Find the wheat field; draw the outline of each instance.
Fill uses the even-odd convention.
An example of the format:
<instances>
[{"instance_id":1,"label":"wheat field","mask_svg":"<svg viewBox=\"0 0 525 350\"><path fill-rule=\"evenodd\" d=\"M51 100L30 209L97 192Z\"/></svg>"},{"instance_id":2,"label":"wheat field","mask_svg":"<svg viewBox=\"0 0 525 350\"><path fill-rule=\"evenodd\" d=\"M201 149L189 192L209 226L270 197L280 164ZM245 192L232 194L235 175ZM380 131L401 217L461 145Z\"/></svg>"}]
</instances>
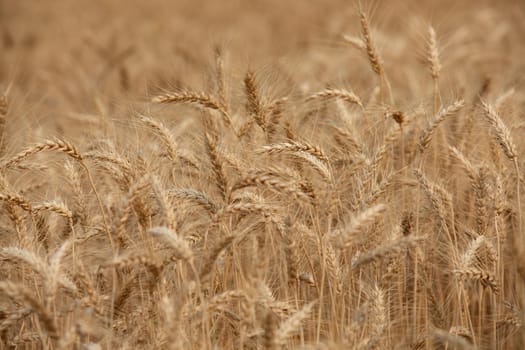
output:
<instances>
[{"instance_id":1,"label":"wheat field","mask_svg":"<svg viewBox=\"0 0 525 350\"><path fill-rule=\"evenodd\" d=\"M522 1L377 1L373 2L273 0L186 1L58 0L54 1L0 1L0 349L518 349L525 345L522 323L525 298L525 219L523 209L525 162L525 5Z\"/></svg>"}]
</instances>

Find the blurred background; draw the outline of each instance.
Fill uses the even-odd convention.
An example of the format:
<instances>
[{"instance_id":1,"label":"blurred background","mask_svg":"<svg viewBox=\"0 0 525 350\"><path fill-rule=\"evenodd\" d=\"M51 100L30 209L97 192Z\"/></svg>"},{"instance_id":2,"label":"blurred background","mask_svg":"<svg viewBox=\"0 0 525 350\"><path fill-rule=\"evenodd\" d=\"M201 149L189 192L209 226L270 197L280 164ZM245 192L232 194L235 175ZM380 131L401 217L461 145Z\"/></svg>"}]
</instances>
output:
<instances>
[{"instance_id":1,"label":"blurred background","mask_svg":"<svg viewBox=\"0 0 525 350\"><path fill-rule=\"evenodd\" d=\"M332 85L358 89L369 89L373 73L368 69L365 57L341 38L343 34L360 36L356 2L333 0L285 1L267 0L191 1L85 0L21 1L3 0L0 4L0 92L9 89L12 119L7 121L7 128L19 133L38 126L56 133L64 132L63 122L74 115L107 113L115 117L130 110L129 106L159 91L184 88L210 91L215 49L222 49L231 98L241 94L242 78L248 67L254 69L267 89L285 89L287 94L321 88ZM361 4L370 14L375 36L398 99L408 103L420 89L421 83L428 83L424 65L426 29L429 23L436 27L444 68L443 90L457 96L473 84L482 86L489 78L493 86L523 85L523 52L525 39L524 1L409 1L365 1ZM502 59L501 51L508 52L507 59Z\"/></svg>"}]
</instances>

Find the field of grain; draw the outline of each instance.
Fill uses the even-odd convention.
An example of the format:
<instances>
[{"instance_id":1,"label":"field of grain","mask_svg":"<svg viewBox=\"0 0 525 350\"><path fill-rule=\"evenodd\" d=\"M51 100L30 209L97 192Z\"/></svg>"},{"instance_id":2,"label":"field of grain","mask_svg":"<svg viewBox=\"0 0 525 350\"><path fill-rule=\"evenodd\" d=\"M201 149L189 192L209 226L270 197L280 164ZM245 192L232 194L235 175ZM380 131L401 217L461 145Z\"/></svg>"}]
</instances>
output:
<instances>
[{"instance_id":1,"label":"field of grain","mask_svg":"<svg viewBox=\"0 0 525 350\"><path fill-rule=\"evenodd\" d=\"M521 1L307 1L69 0L41 1L0 1L0 349L519 349L525 342L522 324L525 299L525 139L525 4Z\"/></svg>"}]
</instances>

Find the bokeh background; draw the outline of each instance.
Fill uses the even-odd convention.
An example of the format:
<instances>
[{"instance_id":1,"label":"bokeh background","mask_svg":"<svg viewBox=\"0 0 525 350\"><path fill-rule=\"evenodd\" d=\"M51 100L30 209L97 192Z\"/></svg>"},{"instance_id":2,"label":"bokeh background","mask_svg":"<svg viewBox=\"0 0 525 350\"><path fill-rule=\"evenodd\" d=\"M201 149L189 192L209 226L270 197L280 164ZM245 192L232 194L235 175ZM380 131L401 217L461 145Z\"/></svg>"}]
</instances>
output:
<instances>
[{"instance_id":1,"label":"bokeh background","mask_svg":"<svg viewBox=\"0 0 525 350\"><path fill-rule=\"evenodd\" d=\"M326 84L341 81L358 84L363 75L356 77L354 67L361 67L361 58L341 38L342 33L358 34L357 3L352 1L312 1L236 0L220 1L156 0L148 1L128 0L85 0L21 1L3 0L0 4L1 53L0 58L0 82L4 90L11 82L22 94L34 96L30 101L58 107L63 110L65 106L77 111L93 109L93 95L112 101L117 97L142 98L154 89L178 86L204 87L213 57L214 47L220 46L226 53L231 77L243 74L248 66L260 70L281 71L280 79L289 78L296 82ZM432 23L436 29L443 50L442 58L447 69L480 70L459 65L469 55L469 64L484 65L487 72L494 72L494 67L509 68L508 62L492 62L494 50L506 50L512 58L512 51L523 50L523 40L512 40L525 34L525 24L521 20L525 6L524 1L378 1L361 3L371 14L376 37L392 76L396 74L394 67L400 61L421 61L426 24ZM497 75L516 73L500 70Z\"/></svg>"}]
</instances>

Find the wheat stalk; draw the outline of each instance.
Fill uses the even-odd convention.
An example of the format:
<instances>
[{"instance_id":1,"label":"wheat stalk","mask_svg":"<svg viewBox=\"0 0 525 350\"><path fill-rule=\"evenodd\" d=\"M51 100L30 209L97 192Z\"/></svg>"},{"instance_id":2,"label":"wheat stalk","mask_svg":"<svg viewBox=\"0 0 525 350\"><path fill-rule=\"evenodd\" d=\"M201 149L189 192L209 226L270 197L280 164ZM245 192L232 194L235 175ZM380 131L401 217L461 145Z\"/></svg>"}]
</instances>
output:
<instances>
[{"instance_id":1,"label":"wheat stalk","mask_svg":"<svg viewBox=\"0 0 525 350\"><path fill-rule=\"evenodd\" d=\"M287 339L299 328L304 320L309 317L316 302L315 301L305 305L305 306L300 310L283 322L280 326L276 331L274 337L274 344L285 345Z\"/></svg>"},{"instance_id":2,"label":"wheat stalk","mask_svg":"<svg viewBox=\"0 0 525 350\"><path fill-rule=\"evenodd\" d=\"M434 83L434 113L436 113L439 105L439 78L442 67L439 56L439 52L436 35L434 28L430 25L428 28L427 51L427 58L426 58L430 68L430 72Z\"/></svg>"},{"instance_id":3,"label":"wheat stalk","mask_svg":"<svg viewBox=\"0 0 525 350\"><path fill-rule=\"evenodd\" d=\"M311 95L305 101L309 101L317 99L322 99L326 100L331 99L339 99L346 102L350 104L357 104L362 110L364 107L361 100L354 92L343 89L328 88L324 90Z\"/></svg>"},{"instance_id":4,"label":"wheat stalk","mask_svg":"<svg viewBox=\"0 0 525 350\"><path fill-rule=\"evenodd\" d=\"M521 235L523 232L523 225L522 220L520 192L521 173L519 168L517 151L509 130L493 106L481 100L482 107L485 113L484 114L486 119L494 132L496 139L507 158L513 162L516 174L516 192L519 217L519 231Z\"/></svg>"},{"instance_id":5,"label":"wheat stalk","mask_svg":"<svg viewBox=\"0 0 525 350\"><path fill-rule=\"evenodd\" d=\"M37 314L43 327L46 331L49 337L54 341L58 340L59 335L58 334L57 326L49 312L32 294L25 286L10 282L2 281L0 284L0 288L6 295L15 300L19 300L23 302Z\"/></svg>"},{"instance_id":6,"label":"wheat stalk","mask_svg":"<svg viewBox=\"0 0 525 350\"><path fill-rule=\"evenodd\" d=\"M58 140L47 140L43 142L27 148L9 159L4 161L0 164L0 168L4 169L12 167L18 164L29 157L38 153L48 150L56 150L62 152L75 159L81 161L83 158L76 148L70 143L66 141L57 139Z\"/></svg>"},{"instance_id":7,"label":"wheat stalk","mask_svg":"<svg viewBox=\"0 0 525 350\"><path fill-rule=\"evenodd\" d=\"M218 111L222 116L224 121L227 126L231 126L232 124L231 118L229 114L225 108L220 102L215 100L212 96L202 92L191 92L187 92L171 93L154 97L151 101L155 103L172 104L180 103L193 104L203 107L207 109Z\"/></svg>"},{"instance_id":8,"label":"wheat stalk","mask_svg":"<svg viewBox=\"0 0 525 350\"><path fill-rule=\"evenodd\" d=\"M168 158L173 161L177 160L179 156L177 151L178 145L174 139L172 134L168 128L161 122L156 120L151 117L143 115L139 115L140 122L142 122L153 130L157 132L167 149Z\"/></svg>"},{"instance_id":9,"label":"wheat stalk","mask_svg":"<svg viewBox=\"0 0 525 350\"><path fill-rule=\"evenodd\" d=\"M419 139L419 149L422 154L428 147L432 139L432 137L436 129L444 120L453 115L457 113L464 107L465 103L462 99L456 101L448 107L441 108L437 114L432 119L427 127L422 133Z\"/></svg>"}]
</instances>

